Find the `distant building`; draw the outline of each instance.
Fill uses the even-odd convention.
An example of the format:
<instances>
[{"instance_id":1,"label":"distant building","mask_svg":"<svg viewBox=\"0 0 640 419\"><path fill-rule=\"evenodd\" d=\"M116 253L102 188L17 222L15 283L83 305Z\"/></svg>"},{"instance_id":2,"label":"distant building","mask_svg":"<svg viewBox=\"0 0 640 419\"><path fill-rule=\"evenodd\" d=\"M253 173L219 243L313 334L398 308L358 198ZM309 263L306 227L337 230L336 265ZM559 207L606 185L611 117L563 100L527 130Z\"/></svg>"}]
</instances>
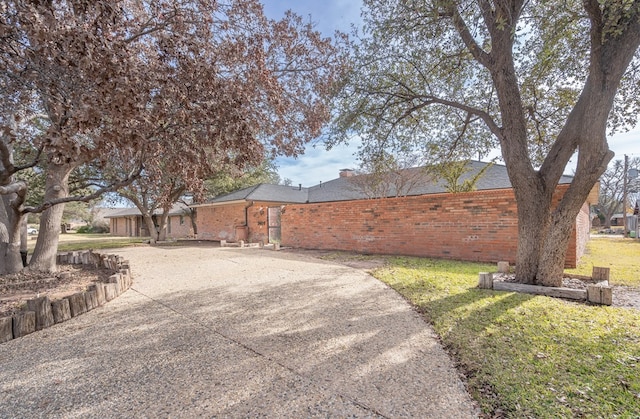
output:
<instances>
[{"instance_id":1,"label":"distant building","mask_svg":"<svg viewBox=\"0 0 640 419\"><path fill-rule=\"evenodd\" d=\"M149 237L150 235L141 213L137 208L121 208L116 211L109 212L104 218L109 220L110 232L112 236L139 237ZM193 235L193 229L191 219L191 210L185 205L181 203L175 203L169 211L169 216L167 220L167 238L186 238ZM155 220L158 216L162 214L162 210L156 210L153 216Z\"/></svg>"}]
</instances>

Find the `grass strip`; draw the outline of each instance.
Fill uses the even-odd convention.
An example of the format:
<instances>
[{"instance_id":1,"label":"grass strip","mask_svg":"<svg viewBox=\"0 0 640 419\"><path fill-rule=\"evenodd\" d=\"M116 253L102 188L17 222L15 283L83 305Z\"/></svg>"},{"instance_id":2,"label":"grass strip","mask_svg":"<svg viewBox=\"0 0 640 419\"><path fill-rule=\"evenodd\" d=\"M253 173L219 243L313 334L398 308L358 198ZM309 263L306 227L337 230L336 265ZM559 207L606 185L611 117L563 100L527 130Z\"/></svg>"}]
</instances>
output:
<instances>
[{"instance_id":1,"label":"grass strip","mask_svg":"<svg viewBox=\"0 0 640 419\"><path fill-rule=\"evenodd\" d=\"M604 267L610 267L610 283L629 286L640 287L640 240L636 239L622 238L608 238L595 236L587 244L586 252L581 259L577 269L565 270L568 272L583 275L591 275L593 266Z\"/></svg>"},{"instance_id":2,"label":"grass strip","mask_svg":"<svg viewBox=\"0 0 640 419\"><path fill-rule=\"evenodd\" d=\"M587 305L546 297L476 289L479 271L495 271L495 265L418 258L390 257L388 266L374 271L374 276L387 283L419 308L433 325L445 345L468 378L469 390L486 414L518 418L527 417L639 417L640 409L640 315L637 310Z\"/></svg>"},{"instance_id":3,"label":"grass strip","mask_svg":"<svg viewBox=\"0 0 640 419\"><path fill-rule=\"evenodd\" d=\"M132 246L136 246L148 241L148 237L127 237L111 236L107 234L100 234L68 233L68 234L59 234L58 252L79 251L91 249L112 249ZM37 236L30 236L27 244L29 253L32 253L36 244Z\"/></svg>"}]
</instances>

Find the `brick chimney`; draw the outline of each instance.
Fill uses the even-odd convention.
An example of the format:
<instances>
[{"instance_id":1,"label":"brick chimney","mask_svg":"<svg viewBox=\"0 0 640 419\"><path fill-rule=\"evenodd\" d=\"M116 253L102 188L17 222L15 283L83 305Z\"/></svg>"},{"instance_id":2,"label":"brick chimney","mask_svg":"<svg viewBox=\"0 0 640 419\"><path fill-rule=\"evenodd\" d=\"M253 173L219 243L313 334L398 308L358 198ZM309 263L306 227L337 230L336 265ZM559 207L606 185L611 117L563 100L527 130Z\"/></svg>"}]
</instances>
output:
<instances>
[{"instance_id":1,"label":"brick chimney","mask_svg":"<svg viewBox=\"0 0 640 419\"><path fill-rule=\"evenodd\" d=\"M340 169L339 175L341 178L346 177L350 177L354 176L354 171L351 169Z\"/></svg>"}]
</instances>

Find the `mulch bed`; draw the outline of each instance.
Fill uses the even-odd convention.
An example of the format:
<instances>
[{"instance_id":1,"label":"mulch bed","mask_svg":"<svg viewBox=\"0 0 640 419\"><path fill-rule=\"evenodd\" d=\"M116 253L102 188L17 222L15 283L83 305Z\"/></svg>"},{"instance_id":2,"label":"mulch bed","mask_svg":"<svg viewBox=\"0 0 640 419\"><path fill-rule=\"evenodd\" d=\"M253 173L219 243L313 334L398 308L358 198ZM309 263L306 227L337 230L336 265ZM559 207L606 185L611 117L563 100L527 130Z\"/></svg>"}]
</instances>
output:
<instances>
[{"instance_id":1,"label":"mulch bed","mask_svg":"<svg viewBox=\"0 0 640 419\"><path fill-rule=\"evenodd\" d=\"M19 273L0 276L0 317L8 317L24 308L27 300L41 296L46 295L51 299L58 299L86 289L87 286L95 282L107 282L109 277L115 272L104 268L96 268L89 265L59 265L57 273L53 274L40 272L24 271Z\"/></svg>"}]
</instances>

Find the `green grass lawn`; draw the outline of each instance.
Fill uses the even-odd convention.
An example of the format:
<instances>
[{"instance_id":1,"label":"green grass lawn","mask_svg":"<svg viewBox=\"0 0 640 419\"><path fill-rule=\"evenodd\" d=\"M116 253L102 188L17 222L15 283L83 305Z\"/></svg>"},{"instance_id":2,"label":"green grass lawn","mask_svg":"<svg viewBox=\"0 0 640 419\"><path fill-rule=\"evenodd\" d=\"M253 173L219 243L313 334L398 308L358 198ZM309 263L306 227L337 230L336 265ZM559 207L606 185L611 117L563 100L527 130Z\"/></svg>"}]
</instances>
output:
<instances>
[{"instance_id":1,"label":"green grass lawn","mask_svg":"<svg viewBox=\"0 0 640 419\"><path fill-rule=\"evenodd\" d=\"M483 412L516 418L529 417L612 417L635 418L640 417L640 312L636 310L601 306L592 306L546 297L477 289L479 271L495 271L495 265L416 258L397 257L389 259L389 265L374 272L375 276L388 284L415 304L430 322L468 379L469 390L480 404ZM605 243L599 239L591 242L588 262L600 266L612 266L612 277L638 271L631 261L634 250L630 250L628 267L618 268L618 260L627 262L627 248L639 249L625 242ZM581 267L577 271L590 274L591 267ZM603 249L609 249L612 254L602 254Z\"/></svg>"},{"instance_id":2,"label":"green grass lawn","mask_svg":"<svg viewBox=\"0 0 640 419\"><path fill-rule=\"evenodd\" d=\"M137 237L122 237L112 236L108 234L90 234L68 233L59 235L59 241L58 252L75 251L80 250L97 249L116 248L139 245L149 238ZM36 236L29 236L28 249L29 253L33 252L36 242Z\"/></svg>"},{"instance_id":3,"label":"green grass lawn","mask_svg":"<svg viewBox=\"0 0 640 419\"><path fill-rule=\"evenodd\" d=\"M593 266L604 267L610 267L610 282L616 284L640 287L640 240L632 239L596 237L591 238L588 244L585 255L581 259L577 269L566 270L568 272L585 275L591 275Z\"/></svg>"}]
</instances>

